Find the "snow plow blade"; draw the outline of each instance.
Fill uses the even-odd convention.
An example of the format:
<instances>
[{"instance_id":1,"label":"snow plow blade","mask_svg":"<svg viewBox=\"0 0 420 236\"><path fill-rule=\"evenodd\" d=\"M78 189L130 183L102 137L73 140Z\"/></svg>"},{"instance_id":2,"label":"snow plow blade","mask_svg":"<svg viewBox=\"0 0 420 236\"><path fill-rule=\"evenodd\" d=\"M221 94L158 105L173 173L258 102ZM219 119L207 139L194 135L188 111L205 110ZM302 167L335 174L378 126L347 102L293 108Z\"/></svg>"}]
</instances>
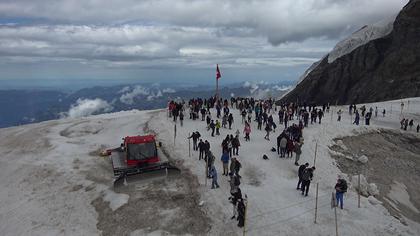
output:
<instances>
[{"instance_id":1,"label":"snow plow blade","mask_svg":"<svg viewBox=\"0 0 420 236\"><path fill-rule=\"evenodd\" d=\"M136 182L155 179L167 178L171 179L181 174L181 170L167 162L165 163L160 163L156 165L143 167L136 167L125 170L118 171L114 171L115 179L113 184L114 188L117 188L128 185Z\"/></svg>"}]
</instances>

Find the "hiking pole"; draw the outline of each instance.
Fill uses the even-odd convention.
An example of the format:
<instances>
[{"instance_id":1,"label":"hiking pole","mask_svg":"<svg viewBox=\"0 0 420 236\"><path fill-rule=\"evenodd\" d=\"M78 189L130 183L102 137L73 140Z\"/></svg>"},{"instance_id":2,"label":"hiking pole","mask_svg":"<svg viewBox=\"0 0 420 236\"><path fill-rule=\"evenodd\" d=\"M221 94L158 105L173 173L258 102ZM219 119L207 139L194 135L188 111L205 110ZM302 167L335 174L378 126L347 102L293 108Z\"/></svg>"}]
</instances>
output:
<instances>
[{"instance_id":1,"label":"hiking pole","mask_svg":"<svg viewBox=\"0 0 420 236\"><path fill-rule=\"evenodd\" d=\"M316 192L315 211L314 224L318 223L317 222L317 218L318 202L318 195L319 181L316 186Z\"/></svg>"}]
</instances>

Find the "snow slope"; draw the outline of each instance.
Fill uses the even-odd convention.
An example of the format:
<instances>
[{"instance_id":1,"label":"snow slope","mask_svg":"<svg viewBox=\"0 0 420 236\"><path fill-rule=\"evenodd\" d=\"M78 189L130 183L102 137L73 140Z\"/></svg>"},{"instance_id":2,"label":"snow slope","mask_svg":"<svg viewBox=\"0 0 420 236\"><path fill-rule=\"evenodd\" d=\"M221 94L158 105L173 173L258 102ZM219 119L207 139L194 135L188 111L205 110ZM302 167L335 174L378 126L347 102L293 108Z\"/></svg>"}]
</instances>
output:
<instances>
[{"instance_id":1,"label":"snow slope","mask_svg":"<svg viewBox=\"0 0 420 236\"><path fill-rule=\"evenodd\" d=\"M66 119L3 129L0 130L0 206L0 231L2 235L99 235L104 233L97 228L100 221L99 214L92 202L101 195L111 211L116 212L124 207L130 199L126 194L116 193L109 186L112 179L111 166L104 166L105 171L98 167L98 156L91 153L104 148L117 146L123 136L140 134L146 128L156 133L174 159L182 162L198 180L199 185L197 190L204 204L201 208L211 219L211 229L202 235L241 235L243 230L236 227L236 222L230 219L232 210L231 206L227 199L229 195L229 185L226 177L221 175L222 166L219 160L221 152L220 144L225 136L243 128L238 111L233 109L235 121L233 130L221 128L221 137L213 137L206 131L204 122L189 120L187 116L183 127L177 126L177 134L174 146L174 123L168 118L165 110L151 111L130 111L73 119ZM352 135L382 128L398 128L401 115L419 120L420 98L404 99L405 105L403 112L399 112L401 100L367 105L387 109L387 116L374 119L370 127L350 125L350 118L346 113L347 107L340 107L344 112L342 123L336 123L335 111L340 108L332 108L331 113L327 113L322 125L312 125L304 130L304 143L301 162L313 163L315 147L317 146L316 172L309 195L306 199L296 191L297 170L291 159L280 159L269 150L276 145L275 137L279 130L267 141L263 139L264 133L256 129L256 124L252 122L251 142L245 142L242 137L239 159L243 165L241 191L247 194L249 202L246 235L335 235L334 213L330 207L331 193L338 175L343 175L337 167L328 147L333 144L333 138L341 136ZM409 221L408 225L403 225L396 219L380 204L372 205L373 199L362 198L362 207L357 209L357 194L351 189L345 197L345 210L337 210L340 235L420 235L420 227L417 223ZM198 160L198 153L191 150L192 156L188 157L188 134L197 130L202 134L202 138L209 140L216 158L216 167L219 173L220 189L210 190L210 179L207 183L204 174L205 163ZM316 183L319 183L318 224L314 224L315 193ZM133 235L146 235L151 233L146 227L132 228ZM175 209L162 215L164 223L167 217L176 217ZM183 234L178 232L157 231L153 234ZM413 207L406 195L400 201ZM261 158L264 153L271 159L265 161ZM392 199L399 198L399 194L392 194ZM140 194L144 190L138 189Z\"/></svg>"},{"instance_id":2,"label":"snow slope","mask_svg":"<svg viewBox=\"0 0 420 236\"><path fill-rule=\"evenodd\" d=\"M328 58L328 63L332 63L334 61L338 58L349 53L358 47L363 45L374 39L381 38L385 36L390 33L393 29L393 25L396 16L391 17L393 18L383 20L374 24L370 25L364 26L362 28L355 32L349 37L337 43L333 50L329 53Z\"/></svg>"}]
</instances>

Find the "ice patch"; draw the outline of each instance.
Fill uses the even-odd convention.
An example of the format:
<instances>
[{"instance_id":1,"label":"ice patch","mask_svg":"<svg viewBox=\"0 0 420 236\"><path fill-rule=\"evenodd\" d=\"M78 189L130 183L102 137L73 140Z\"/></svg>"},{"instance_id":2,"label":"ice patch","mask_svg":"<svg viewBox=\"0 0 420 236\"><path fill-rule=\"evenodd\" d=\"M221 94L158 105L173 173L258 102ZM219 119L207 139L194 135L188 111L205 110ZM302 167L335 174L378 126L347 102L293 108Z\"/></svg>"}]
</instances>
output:
<instances>
[{"instance_id":1,"label":"ice patch","mask_svg":"<svg viewBox=\"0 0 420 236\"><path fill-rule=\"evenodd\" d=\"M394 184L391 185L391 189L388 195L387 195L389 199L393 201L393 202L397 202L407 207L411 210L417 214L420 213L420 211L414 206L410 200L410 197L407 191L407 187L402 183L395 181L394 180Z\"/></svg>"},{"instance_id":2,"label":"ice patch","mask_svg":"<svg viewBox=\"0 0 420 236\"><path fill-rule=\"evenodd\" d=\"M102 193L104 193L104 198L103 196L104 201L110 202L109 203L110 208L114 211L116 210L127 203L129 199L129 195L116 193L114 191L110 190L106 190Z\"/></svg>"}]
</instances>

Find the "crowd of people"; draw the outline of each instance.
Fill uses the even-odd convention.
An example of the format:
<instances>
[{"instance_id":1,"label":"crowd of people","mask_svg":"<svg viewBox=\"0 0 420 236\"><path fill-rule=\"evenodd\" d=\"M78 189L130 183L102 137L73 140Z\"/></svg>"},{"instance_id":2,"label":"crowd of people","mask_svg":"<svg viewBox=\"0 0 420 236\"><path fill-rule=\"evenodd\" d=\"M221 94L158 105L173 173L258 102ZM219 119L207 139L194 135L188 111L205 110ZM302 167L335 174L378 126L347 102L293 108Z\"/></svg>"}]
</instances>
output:
<instances>
[{"instance_id":1,"label":"crowd of people","mask_svg":"<svg viewBox=\"0 0 420 236\"><path fill-rule=\"evenodd\" d=\"M189 113L189 119L203 121L210 137L221 136L221 128L229 132L221 143L221 151L222 175L228 177L231 195L228 200L233 204L233 214L232 219L237 219L239 228L244 226L246 200L243 196L240 187L242 177L239 173L242 167L239 157L239 149L241 145L241 133L245 142L249 142L251 138L251 123L256 122L257 130L264 128L265 134L264 139L270 142L270 134L275 132L278 124L284 127L277 137L277 149L273 147L272 151L277 152L279 158L290 158L295 157L294 163L298 167L298 181L297 188L303 196L308 196L309 189L315 170L315 166L309 167L308 162L300 166L299 162L304 143L303 130L310 125L321 124L324 115L330 112L329 103L318 107L314 104L299 103L277 104L272 99L262 100L251 98L233 98L229 100L213 97L206 99L197 98L189 100L188 103L170 101L168 108L168 113L175 123L179 119L182 125L185 111ZM216 189L220 187L218 180L218 172L215 166L216 158L211 150L209 141L201 138L201 134L195 130L188 138L193 140L193 150L199 152L199 160L203 160L206 164L206 177L212 179L211 189ZM349 107L349 115L354 117L353 124L359 125L362 116L365 121L368 126L373 115L378 116L378 107L367 110L365 106L358 108L352 103ZM335 187L336 191L336 202L343 208L343 195L347 190L347 183L340 177ZM232 110L238 109L243 129L242 133L237 129L233 133L232 126L235 120ZM412 130L414 120L402 119L401 128L407 130L408 125ZM337 112L337 122L341 121L342 112L340 108ZM278 114L278 122L273 118L273 114ZM384 108L381 115L385 116L386 112ZM419 132L420 126L417 124L417 132Z\"/></svg>"}]
</instances>

